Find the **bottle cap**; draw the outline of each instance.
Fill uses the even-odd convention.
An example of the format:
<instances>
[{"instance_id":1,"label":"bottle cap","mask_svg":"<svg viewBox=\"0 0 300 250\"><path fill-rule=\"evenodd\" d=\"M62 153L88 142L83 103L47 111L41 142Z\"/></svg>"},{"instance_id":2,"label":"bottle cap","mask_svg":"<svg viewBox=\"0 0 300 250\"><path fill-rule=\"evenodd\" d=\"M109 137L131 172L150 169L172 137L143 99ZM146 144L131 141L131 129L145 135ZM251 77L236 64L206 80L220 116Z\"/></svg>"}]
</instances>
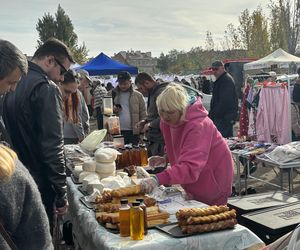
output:
<instances>
[{"instance_id":1,"label":"bottle cap","mask_svg":"<svg viewBox=\"0 0 300 250\"><path fill-rule=\"evenodd\" d=\"M144 202L144 199L142 198L137 198L136 201L142 203Z\"/></svg>"},{"instance_id":2,"label":"bottle cap","mask_svg":"<svg viewBox=\"0 0 300 250\"><path fill-rule=\"evenodd\" d=\"M132 206L139 206L140 204L140 202L136 201L134 202L132 202Z\"/></svg>"},{"instance_id":3,"label":"bottle cap","mask_svg":"<svg viewBox=\"0 0 300 250\"><path fill-rule=\"evenodd\" d=\"M128 204L128 200L126 199L121 199L120 202L122 204Z\"/></svg>"}]
</instances>

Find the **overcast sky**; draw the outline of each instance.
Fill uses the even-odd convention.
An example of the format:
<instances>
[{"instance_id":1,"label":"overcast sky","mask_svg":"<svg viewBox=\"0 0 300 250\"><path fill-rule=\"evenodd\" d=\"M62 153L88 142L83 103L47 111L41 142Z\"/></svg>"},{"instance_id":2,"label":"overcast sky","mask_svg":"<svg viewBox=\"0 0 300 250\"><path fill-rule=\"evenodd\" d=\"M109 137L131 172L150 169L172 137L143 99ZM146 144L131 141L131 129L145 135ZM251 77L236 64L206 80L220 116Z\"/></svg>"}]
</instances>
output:
<instances>
[{"instance_id":1,"label":"overcast sky","mask_svg":"<svg viewBox=\"0 0 300 250\"><path fill-rule=\"evenodd\" d=\"M194 0L86 0L82 1L70 0L0 0L0 38L8 40L12 42L25 53L29 55L33 54L37 44L38 34L35 27L39 18L48 12L53 15L56 11L59 3L72 20L80 44L84 41L89 51L89 56L95 56L101 52L111 55L122 50L140 50L144 52L151 51L153 56L158 56L162 52L166 53L172 49L189 51L192 47L205 46L206 30L212 32L215 43L224 36L224 31L228 23L238 24L238 15L247 8L252 12L260 3L267 14L267 6L270 0L230 0L216 1Z\"/></svg>"}]
</instances>

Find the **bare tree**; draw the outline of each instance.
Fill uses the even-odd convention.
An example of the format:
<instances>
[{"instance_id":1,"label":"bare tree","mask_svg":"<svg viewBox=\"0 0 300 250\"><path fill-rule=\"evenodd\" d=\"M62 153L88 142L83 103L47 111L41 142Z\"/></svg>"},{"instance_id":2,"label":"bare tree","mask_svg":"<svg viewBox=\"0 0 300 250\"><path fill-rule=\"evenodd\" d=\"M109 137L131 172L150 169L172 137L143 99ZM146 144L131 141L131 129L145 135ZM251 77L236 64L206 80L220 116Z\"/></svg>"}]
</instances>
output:
<instances>
[{"instance_id":1,"label":"bare tree","mask_svg":"<svg viewBox=\"0 0 300 250\"><path fill-rule=\"evenodd\" d=\"M300 26L300 0L279 0L275 1L271 1L269 5L271 12L270 30L271 36L271 44L273 49L280 47L289 51L289 53L294 54L296 49L299 38Z\"/></svg>"}]
</instances>

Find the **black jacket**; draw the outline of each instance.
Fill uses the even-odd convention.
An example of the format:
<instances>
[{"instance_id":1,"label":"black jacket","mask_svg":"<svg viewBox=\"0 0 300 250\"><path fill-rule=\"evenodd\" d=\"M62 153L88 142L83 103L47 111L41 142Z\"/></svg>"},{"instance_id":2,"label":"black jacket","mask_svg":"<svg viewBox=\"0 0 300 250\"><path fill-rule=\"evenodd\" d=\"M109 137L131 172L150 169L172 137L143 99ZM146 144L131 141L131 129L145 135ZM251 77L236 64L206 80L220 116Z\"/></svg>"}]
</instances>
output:
<instances>
[{"instance_id":1,"label":"black jacket","mask_svg":"<svg viewBox=\"0 0 300 250\"><path fill-rule=\"evenodd\" d=\"M160 116L159 116L157 107L156 102L158 96L159 96L169 83L170 82L166 82L162 83L157 83L151 90L148 95L147 110L147 116L146 121L150 123L150 127L148 131L146 136L149 141L156 142L164 142L163 136L160 129Z\"/></svg>"},{"instance_id":2,"label":"black jacket","mask_svg":"<svg viewBox=\"0 0 300 250\"><path fill-rule=\"evenodd\" d=\"M211 102L209 116L213 121L224 119L225 120L232 121L237 119L238 109L238 100L236 92L233 78L226 72L225 72L214 82Z\"/></svg>"},{"instance_id":3,"label":"black jacket","mask_svg":"<svg viewBox=\"0 0 300 250\"><path fill-rule=\"evenodd\" d=\"M51 185L55 192L59 201L66 197L66 181L65 166L63 146L63 132L62 99L58 86L49 80L45 72L36 64L29 62L29 70L27 76L23 76L15 91L6 95L3 108L4 119L6 127L11 137L13 146L23 164L27 167L37 184L40 191L47 190Z\"/></svg>"}]
</instances>

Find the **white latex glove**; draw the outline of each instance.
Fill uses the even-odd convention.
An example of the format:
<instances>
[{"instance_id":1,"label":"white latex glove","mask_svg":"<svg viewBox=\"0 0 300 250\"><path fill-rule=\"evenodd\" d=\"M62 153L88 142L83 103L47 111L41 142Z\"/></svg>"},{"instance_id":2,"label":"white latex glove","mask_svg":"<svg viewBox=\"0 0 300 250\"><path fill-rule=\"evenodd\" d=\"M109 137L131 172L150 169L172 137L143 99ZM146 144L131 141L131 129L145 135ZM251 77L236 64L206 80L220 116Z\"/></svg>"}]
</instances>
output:
<instances>
[{"instance_id":1,"label":"white latex glove","mask_svg":"<svg viewBox=\"0 0 300 250\"><path fill-rule=\"evenodd\" d=\"M143 192L147 194L152 193L152 192L155 188L159 186L159 185L158 181L156 177L149 177L151 178L146 178L142 180L141 181L140 183L142 191Z\"/></svg>"},{"instance_id":2,"label":"white latex glove","mask_svg":"<svg viewBox=\"0 0 300 250\"><path fill-rule=\"evenodd\" d=\"M166 159L165 157L157 156L153 156L149 158L148 159L148 163L149 167L153 168L153 169L157 167L165 167L166 163Z\"/></svg>"}]
</instances>

